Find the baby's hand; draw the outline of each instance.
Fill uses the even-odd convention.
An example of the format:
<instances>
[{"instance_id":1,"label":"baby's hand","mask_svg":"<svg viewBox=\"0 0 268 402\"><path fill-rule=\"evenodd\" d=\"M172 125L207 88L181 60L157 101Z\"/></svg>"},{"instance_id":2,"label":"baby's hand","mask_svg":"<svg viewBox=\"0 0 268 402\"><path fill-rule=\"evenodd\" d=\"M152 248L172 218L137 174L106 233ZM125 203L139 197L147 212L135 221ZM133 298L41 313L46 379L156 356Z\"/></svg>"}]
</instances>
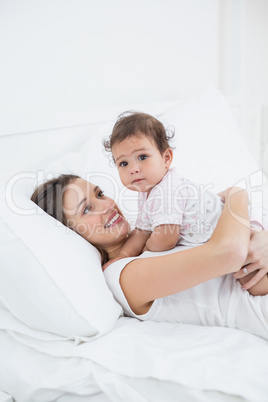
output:
<instances>
[{"instance_id":1,"label":"baby's hand","mask_svg":"<svg viewBox=\"0 0 268 402\"><path fill-rule=\"evenodd\" d=\"M217 195L223 199L225 202L225 191L224 191L217 193Z\"/></svg>"},{"instance_id":2,"label":"baby's hand","mask_svg":"<svg viewBox=\"0 0 268 402\"><path fill-rule=\"evenodd\" d=\"M127 256L121 253L116 257L117 258L111 259L106 263L102 266L102 267L103 273L104 271L110 264L114 263L114 262L127 257Z\"/></svg>"},{"instance_id":3,"label":"baby's hand","mask_svg":"<svg viewBox=\"0 0 268 402\"><path fill-rule=\"evenodd\" d=\"M142 253L146 251L150 251L149 248L145 245L142 251Z\"/></svg>"}]
</instances>

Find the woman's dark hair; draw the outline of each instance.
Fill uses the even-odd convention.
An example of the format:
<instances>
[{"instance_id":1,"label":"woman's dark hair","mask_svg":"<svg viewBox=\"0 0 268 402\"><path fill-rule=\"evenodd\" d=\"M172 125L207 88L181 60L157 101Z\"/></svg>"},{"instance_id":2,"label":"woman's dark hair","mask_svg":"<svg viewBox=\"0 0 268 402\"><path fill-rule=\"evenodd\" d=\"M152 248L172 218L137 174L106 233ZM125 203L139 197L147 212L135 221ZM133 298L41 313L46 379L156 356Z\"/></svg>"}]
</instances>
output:
<instances>
[{"instance_id":1,"label":"woman's dark hair","mask_svg":"<svg viewBox=\"0 0 268 402\"><path fill-rule=\"evenodd\" d=\"M111 152L114 144L122 142L125 139L134 136L139 135L143 135L152 140L153 140L162 156L165 150L170 147L169 140L174 137L174 132L167 130L161 122L149 114L136 112L125 112L119 115L111 133L109 139L104 141L104 147L107 152Z\"/></svg>"},{"instance_id":2,"label":"woman's dark hair","mask_svg":"<svg viewBox=\"0 0 268 402\"><path fill-rule=\"evenodd\" d=\"M47 213L65 225L69 227L66 217L64 213L63 202L64 193L67 186L80 177L76 175L68 174L63 174L58 177L52 179L38 186L35 190L30 199L34 202Z\"/></svg>"},{"instance_id":3,"label":"woman's dark hair","mask_svg":"<svg viewBox=\"0 0 268 402\"><path fill-rule=\"evenodd\" d=\"M38 186L35 190L31 197L31 200L47 213L69 228L73 230L73 229L69 224L68 226L68 221L64 213L63 203L64 199L64 195L67 186L75 180L80 178L80 176L69 174L61 174L61 175L46 182ZM99 248L95 246L101 254L102 264L108 261L108 255L106 251Z\"/></svg>"}]
</instances>

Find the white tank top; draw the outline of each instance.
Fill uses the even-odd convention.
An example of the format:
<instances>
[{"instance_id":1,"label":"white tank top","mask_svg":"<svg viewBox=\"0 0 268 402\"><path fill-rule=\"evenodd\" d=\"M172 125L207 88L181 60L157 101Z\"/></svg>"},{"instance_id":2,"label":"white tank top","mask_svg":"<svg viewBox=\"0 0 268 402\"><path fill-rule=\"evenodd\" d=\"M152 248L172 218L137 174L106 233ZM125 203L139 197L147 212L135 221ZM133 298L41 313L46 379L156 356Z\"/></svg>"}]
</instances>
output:
<instances>
[{"instance_id":1,"label":"white tank top","mask_svg":"<svg viewBox=\"0 0 268 402\"><path fill-rule=\"evenodd\" d=\"M120 275L125 266L131 261L138 258L151 257L184 250L189 248L180 246L167 252L155 253L146 252L138 257L131 257L119 260L109 266L104 272L106 281L115 298L122 307L125 314L142 320L151 320L161 322L182 323L213 326L226 326L226 322L229 303L233 288L236 281L231 275L216 278L187 290L155 300L147 313L142 315L136 315L131 309L120 286Z\"/></svg>"}]
</instances>

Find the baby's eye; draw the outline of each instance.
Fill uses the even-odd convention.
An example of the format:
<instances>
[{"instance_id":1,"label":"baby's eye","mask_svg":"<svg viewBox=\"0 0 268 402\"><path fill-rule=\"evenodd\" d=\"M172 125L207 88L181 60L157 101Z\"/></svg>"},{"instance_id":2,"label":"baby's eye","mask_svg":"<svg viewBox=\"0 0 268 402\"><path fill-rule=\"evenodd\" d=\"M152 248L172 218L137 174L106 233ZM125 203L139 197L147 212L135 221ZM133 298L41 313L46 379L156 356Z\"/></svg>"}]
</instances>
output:
<instances>
[{"instance_id":1,"label":"baby's eye","mask_svg":"<svg viewBox=\"0 0 268 402\"><path fill-rule=\"evenodd\" d=\"M97 194L97 198L102 198L104 195L104 191L100 190L99 190Z\"/></svg>"},{"instance_id":2,"label":"baby's eye","mask_svg":"<svg viewBox=\"0 0 268 402\"><path fill-rule=\"evenodd\" d=\"M91 208L90 204L89 206L88 204L83 211L83 214L88 214L86 213L90 212Z\"/></svg>"},{"instance_id":3,"label":"baby's eye","mask_svg":"<svg viewBox=\"0 0 268 402\"><path fill-rule=\"evenodd\" d=\"M125 161L123 161L119 163L119 166L121 167L125 167L129 164Z\"/></svg>"},{"instance_id":4,"label":"baby's eye","mask_svg":"<svg viewBox=\"0 0 268 402\"><path fill-rule=\"evenodd\" d=\"M138 159L142 161L143 160L147 159L149 157L147 155L143 154L141 155L139 155Z\"/></svg>"}]
</instances>

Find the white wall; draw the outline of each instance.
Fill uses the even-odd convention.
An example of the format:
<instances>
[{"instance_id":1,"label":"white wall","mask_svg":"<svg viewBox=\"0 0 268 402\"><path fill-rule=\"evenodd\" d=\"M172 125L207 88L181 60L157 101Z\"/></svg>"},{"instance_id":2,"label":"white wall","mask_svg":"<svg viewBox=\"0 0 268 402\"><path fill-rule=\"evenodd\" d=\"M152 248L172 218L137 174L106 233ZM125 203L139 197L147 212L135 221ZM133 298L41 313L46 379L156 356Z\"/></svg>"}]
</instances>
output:
<instances>
[{"instance_id":1,"label":"white wall","mask_svg":"<svg viewBox=\"0 0 268 402\"><path fill-rule=\"evenodd\" d=\"M250 147L257 156L263 141L267 149L268 135L268 125L263 126L264 112L264 108L268 114L268 0L245 0L244 22L243 49L242 82L242 91L241 95L243 104L242 114L243 118L242 124L242 128L247 138ZM268 172L268 153L266 148L265 157L267 160L265 164L267 174Z\"/></svg>"},{"instance_id":2,"label":"white wall","mask_svg":"<svg viewBox=\"0 0 268 402\"><path fill-rule=\"evenodd\" d=\"M268 117L268 87L268 0L62 0L0 0L0 135L15 132L29 123L29 130L34 127L33 120L42 127L48 115L61 113L67 116L76 111L82 111L92 107L127 104L172 99L197 93L211 84L222 91L227 97L244 136L256 158L260 159L262 147L264 159L268 161L268 123L264 126L263 122ZM267 115L262 114L262 110L267 110Z\"/></svg>"},{"instance_id":3,"label":"white wall","mask_svg":"<svg viewBox=\"0 0 268 402\"><path fill-rule=\"evenodd\" d=\"M267 142L265 157L268 161L268 123L265 127L263 123L264 117L264 110L268 110L268 0L221 0L220 10L221 20L220 88L232 103L237 120L240 124L241 130L248 144L256 159L260 159L262 154L263 142ZM268 174L268 163L262 162Z\"/></svg>"},{"instance_id":4,"label":"white wall","mask_svg":"<svg viewBox=\"0 0 268 402\"><path fill-rule=\"evenodd\" d=\"M0 86L0 115L7 117L34 114L38 115L70 111L105 105L172 99L182 95L194 94L211 84L217 87L219 82L219 0L75 0L0 0L0 36L3 40L0 45L1 63Z\"/></svg>"}]
</instances>

